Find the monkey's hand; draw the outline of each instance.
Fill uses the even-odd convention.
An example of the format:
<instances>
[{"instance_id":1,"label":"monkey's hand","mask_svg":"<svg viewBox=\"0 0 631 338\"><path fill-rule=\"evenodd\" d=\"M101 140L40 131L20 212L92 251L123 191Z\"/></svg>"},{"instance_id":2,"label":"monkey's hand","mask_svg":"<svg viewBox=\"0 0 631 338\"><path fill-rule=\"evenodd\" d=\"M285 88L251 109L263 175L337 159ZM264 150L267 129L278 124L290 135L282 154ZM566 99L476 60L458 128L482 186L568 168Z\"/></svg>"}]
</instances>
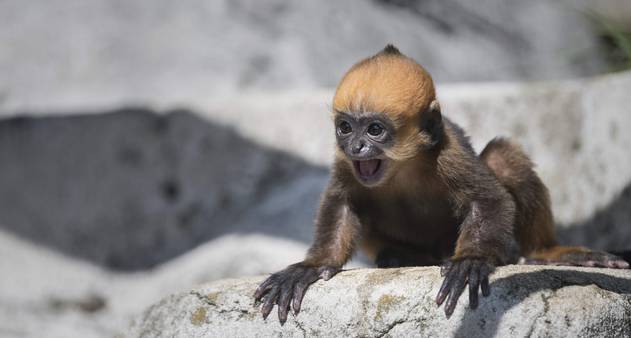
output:
<instances>
[{"instance_id":1,"label":"monkey's hand","mask_svg":"<svg viewBox=\"0 0 631 338\"><path fill-rule=\"evenodd\" d=\"M441 287L436 298L436 302L439 306L447 299L444 309L446 316L450 317L454 310L460 296L464 291L467 284L469 285L469 304L472 309L477 308L478 302L478 289L480 288L484 297L490 295L489 276L494 269L494 265L484 258L459 258L447 262L441 268L441 276L445 277Z\"/></svg>"},{"instance_id":2,"label":"monkey's hand","mask_svg":"<svg viewBox=\"0 0 631 338\"><path fill-rule=\"evenodd\" d=\"M266 319L271 311L274 305L278 304L278 317L281 325L286 322L290 304L293 309L295 316L299 313L303 297L307 288L313 283L319 279L328 280L336 274L340 269L335 267L327 266L309 266L301 262L289 266L283 270L273 274L262 283L259 286L254 294L255 302L259 302L264 298L261 310L264 319Z\"/></svg>"}]
</instances>

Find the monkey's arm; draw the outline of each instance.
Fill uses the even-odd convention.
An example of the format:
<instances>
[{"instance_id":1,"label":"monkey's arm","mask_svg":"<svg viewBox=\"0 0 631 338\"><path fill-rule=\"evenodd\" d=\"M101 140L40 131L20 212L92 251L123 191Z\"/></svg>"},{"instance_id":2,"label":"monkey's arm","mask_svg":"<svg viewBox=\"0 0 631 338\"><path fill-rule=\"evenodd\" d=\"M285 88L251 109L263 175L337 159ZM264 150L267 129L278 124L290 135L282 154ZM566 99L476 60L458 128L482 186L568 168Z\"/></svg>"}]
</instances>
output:
<instances>
[{"instance_id":1,"label":"monkey's arm","mask_svg":"<svg viewBox=\"0 0 631 338\"><path fill-rule=\"evenodd\" d=\"M334 276L350 258L354 250L359 224L358 218L349 207L344 193L338 188L336 183L332 181L325 191L316 220L316 232L314 241L310 248L304 261L289 266L283 270L273 274L259 286L254 295L256 302L266 296L261 309L264 319L268 316L275 304L277 304L279 321L283 324L286 320L290 304L295 314L299 312L304 294L309 285L321 278L327 280Z\"/></svg>"},{"instance_id":2,"label":"monkey's arm","mask_svg":"<svg viewBox=\"0 0 631 338\"><path fill-rule=\"evenodd\" d=\"M467 284L469 285L469 303L471 308L476 309L478 302L478 289L480 288L484 296L489 296L489 277L495 266L507 264L517 260L517 247L513 234L513 227L515 208L512 198L505 191L499 190L497 197L485 197L481 199L477 199L470 203L470 208L460 229L460 233L456 246L455 253L451 260L444 265L440 272L445 278L436 299L438 306L447 299L445 306L445 312L448 317L453 313L459 297L464 291Z\"/></svg>"}]
</instances>

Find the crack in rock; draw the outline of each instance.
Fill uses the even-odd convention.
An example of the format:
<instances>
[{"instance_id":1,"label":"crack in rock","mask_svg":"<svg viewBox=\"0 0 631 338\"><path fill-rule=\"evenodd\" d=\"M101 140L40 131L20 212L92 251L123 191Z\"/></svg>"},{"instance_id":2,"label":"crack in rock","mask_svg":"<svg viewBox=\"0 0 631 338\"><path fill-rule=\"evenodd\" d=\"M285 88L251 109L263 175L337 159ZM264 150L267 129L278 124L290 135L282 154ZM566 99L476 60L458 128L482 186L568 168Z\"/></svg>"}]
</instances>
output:
<instances>
[{"instance_id":1,"label":"crack in rock","mask_svg":"<svg viewBox=\"0 0 631 338\"><path fill-rule=\"evenodd\" d=\"M407 317L406 319L401 319L396 321L392 323L387 326L386 330L382 331L379 335L375 336L379 338L386 336L385 335L389 334L391 330L392 330L397 326L404 323L408 322L408 321Z\"/></svg>"}]
</instances>

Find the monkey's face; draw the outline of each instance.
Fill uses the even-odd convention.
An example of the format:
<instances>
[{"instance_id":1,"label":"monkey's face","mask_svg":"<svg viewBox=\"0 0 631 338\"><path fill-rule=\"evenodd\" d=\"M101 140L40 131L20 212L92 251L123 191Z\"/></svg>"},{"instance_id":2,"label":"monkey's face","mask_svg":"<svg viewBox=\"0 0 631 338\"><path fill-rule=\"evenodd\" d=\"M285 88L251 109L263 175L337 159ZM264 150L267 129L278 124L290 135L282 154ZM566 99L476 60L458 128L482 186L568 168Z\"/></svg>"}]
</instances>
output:
<instances>
[{"instance_id":1,"label":"monkey's face","mask_svg":"<svg viewBox=\"0 0 631 338\"><path fill-rule=\"evenodd\" d=\"M395 129L393 124L386 114L376 113L351 114L343 112L337 112L335 120L337 142L340 149L351 164L355 176L359 182L367 186L375 186L382 182L390 163L386 153L393 145L395 140Z\"/></svg>"},{"instance_id":2,"label":"monkey's face","mask_svg":"<svg viewBox=\"0 0 631 338\"><path fill-rule=\"evenodd\" d=\"M352 168L354 175L361 184L371 187L384 184L422 151L432 148L440 140L441 117L438 103L435 99L434 85L430 75L418 63L402 54L395 48L391 46L379 53L356 64L345 74L337 87L332 106L334 115L339 154Z\"/></svg>"}]
</instances>

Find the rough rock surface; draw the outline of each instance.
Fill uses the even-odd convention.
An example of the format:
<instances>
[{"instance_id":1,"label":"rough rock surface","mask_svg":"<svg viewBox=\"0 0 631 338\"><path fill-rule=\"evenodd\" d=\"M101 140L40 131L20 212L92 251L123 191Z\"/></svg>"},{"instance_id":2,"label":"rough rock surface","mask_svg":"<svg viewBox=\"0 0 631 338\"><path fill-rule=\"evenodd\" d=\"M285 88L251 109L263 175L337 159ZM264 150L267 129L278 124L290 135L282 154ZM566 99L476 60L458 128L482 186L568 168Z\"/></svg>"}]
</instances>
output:
<instances>
[{"instance_id":1,"label":"rough rock surface","mask_svg":"<svg viewBox=\"0 0 631 338\"><path fill-rule=\"evenodd\" d=\"M0 338L19 338L118 337L129 325L131 319L157 300L169 294L206 282L219 279L255 275L279 269L302 258L306 249L304 244L263 235L226 235L208 242L154 269L128 273L117 273L74 257L63 255L58 252L0 230L0 288Z\"/></svg>"},{"instance_id":2,"label":"rough rock surface","mask_svg":"<svg viewBox=\"0 0 631 338\"><path fill-rule=\"evenodd\" d=\"M279 324L274 311L265 322L253 305L252 294L262 277L219 281L170 296L150 307L137 321L127 337L270 337L274 336L291 337L429 337L508 337L543 336L566 337L619 337L631 335L631 271L606 269L509 266L498 269L491 281L492 294L487 298L482 298L480 306L476 311L467 308L467 297L462 297L456 311L450 319L446 319L442 310L433 301L442 280L438 268L364 269L345 271L326 282L320 281L313 285L306 294L301 313L296 317L291 316L283 327Z\"/></svg>"}]
</instances>

